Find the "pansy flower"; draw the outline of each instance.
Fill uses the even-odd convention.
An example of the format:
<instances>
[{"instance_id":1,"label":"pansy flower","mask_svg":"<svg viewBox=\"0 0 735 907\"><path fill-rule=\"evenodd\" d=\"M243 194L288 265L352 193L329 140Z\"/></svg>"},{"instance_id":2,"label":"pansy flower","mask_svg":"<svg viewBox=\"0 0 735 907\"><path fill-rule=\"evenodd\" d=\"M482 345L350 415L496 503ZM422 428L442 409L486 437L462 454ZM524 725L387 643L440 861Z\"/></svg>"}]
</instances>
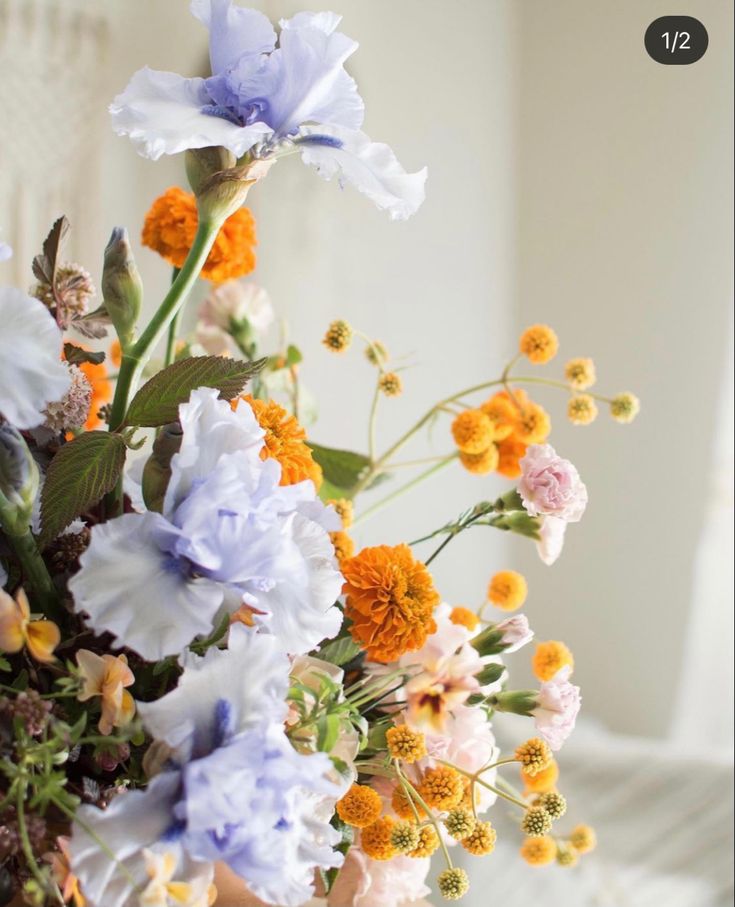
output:
<instances>
[{"instance_id":1,"label":"pansy flower","mask_svg":"<svg viewBox=\"0 0 735 907\"><path fill-rule=\"evenodd\" d=\"M60 640L60 630L54 622L47 620L32 620L28 599L22 587L13 598L4 591L0 589L0 649L10 653L15 653L26 647L33 658L40 662L50 663L56 660L53 653Z\"/></svg>"},{"instance_id":2,"label":"pansy flower","mask_svg":"<svg viewBox=\"0 0 735 907\"><path fill-rule=\"evenodd\" d=\"M98 726L101 733L108 736L114 728L123 726L129 722L135 713L135 705L132 695L124 688L131 686L135 680L133 673L128 666L126 655L114 656L110 654L100 656L93 652L85 649L80 649L76 656L83 687L77 697L82 702L98 696L101 698L101 715Z\"/></svg>"},{"instance_id":3,"label":"pansy flower","mask_svg":"<svg viewBox=\"0 0 735 907\"><path fill-rule=\"evenodd\" d=\"M425 170L407 174L387 145L372 142L361 130L365 108L355 83L343 66L359 44L336 30L342 17L330 12L302 12L280 23L279 35L262 12L241 8L229 0L191 0L191 13L209 28L210 78L190 78L146 68L138 71L110 107L114 128L119 135L128 135L148 158L211 146L223 146L240 158L271 160L294 149L327 180L334 176L351 183L395 219L405 219L416 211L424 199Z\"/></svg>"}]
</instances>

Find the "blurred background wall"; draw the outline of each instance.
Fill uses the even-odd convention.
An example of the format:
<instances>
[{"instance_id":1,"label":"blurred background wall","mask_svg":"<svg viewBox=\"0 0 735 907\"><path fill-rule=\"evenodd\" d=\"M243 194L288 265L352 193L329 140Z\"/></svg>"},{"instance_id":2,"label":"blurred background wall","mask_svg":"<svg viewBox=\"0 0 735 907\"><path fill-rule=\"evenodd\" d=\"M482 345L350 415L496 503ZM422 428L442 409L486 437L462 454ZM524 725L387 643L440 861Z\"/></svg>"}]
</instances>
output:
<instances>
[{"instance_id":1,"label":"blurred background wall","mask_svg":"<svg viewBox=\"0 0 735 907\"><path fill-rule=\"evenodd\" d=\"M583 716L619 734L672 740L672 752L724 750L732 730L732 452L731 341L732 277L732 4L723 0L686 0L675 10L699 17L709 30L709 51L694 66L660 66L645 54L642 35L653 18L673 11L663 0L461 0L333 0L346 32L362 43L350 66L366 101L368 135L391 144L407 170L429 165L428 201L409 223L391 223L355 192L324 183L294 159L283 161L250 196L261 238L256 280L267 288L306 356L302 379L321 400L321 417L312 435L324 443L364 450L371 374L359 355L331 358L318 343L328 321L341 316L380 339L408 365L404 396L383 406L381 436L386 444L441 395L495 375L514 352L518 331L535 320L551 323L562 338L561 358L587 354L596 360L602 391L634 390L644 402L640 420L624 428L605 416L587 430L566 424L562 396L538 393L554 418L553 444L577 464L590 489L591 503L582 526L571 527L564 557L551 569L539 564L532 547L479 530L458 539L435 570L439 586L451 603L478 604L490 574L506 566L527 573L531 591L527 612L540 639L561 638L573 648L584 696ZM180 160L145 161L110 131L104 106L142 64L194 75L206 67L205 31L187 14L188 0L0 0L1 234L19 253L0 273L3 282L30 283L30 257L54 217L66 210L74 222L73 254L99 277L102 250L111 226L125 223L136 238L150 201L168 185L183 183ZM420 535L505 486L456 471L408 496L357 533L359 543L396 542ZM156 305L169 279L168 269L150 250L137 250L149 306ZM721 903L680 886L680 902L670 893L565 903ZM277 19L315 4L272 0L249 3ZM413 447L416 456L447 450L446 426L440 424L432 441ZM672 777L695 776L703 765L686 763ZM621 848L631 830L620 826ZM710 790L724 791L720 775Z\"/></svg>"}]
</instances>

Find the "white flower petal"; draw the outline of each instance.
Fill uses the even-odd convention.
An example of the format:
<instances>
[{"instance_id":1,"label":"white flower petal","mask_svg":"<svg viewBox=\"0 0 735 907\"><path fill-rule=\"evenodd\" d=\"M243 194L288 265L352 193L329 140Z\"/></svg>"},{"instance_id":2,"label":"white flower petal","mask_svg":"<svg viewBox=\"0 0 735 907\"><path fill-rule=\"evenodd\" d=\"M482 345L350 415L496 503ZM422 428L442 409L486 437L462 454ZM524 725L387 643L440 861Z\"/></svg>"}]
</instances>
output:
<instances>
[{"instance_id":1,"label":"white flower petal","mask_svg":"<svg viewBox=\"0 0 735 907\"><path fill-rule=\"evenodd\" d=\"M240 624L234 624L230 631L227 651L212 647L201 657L187 651L183 659L184 671L176 688L161 699L150 703L136 703L147 729L155 739L163 741L172 748L178 761L183 762L212 749L215 730L217 700L226 700L230 709L231 732L235 734L260 724L267 719L278 723L285 719L287 708L285 700L289 684L289 661L275 638L257 634Z\"/></svg>"},{"instance_id":2,"label":"white flower petal","mask_svg":"<svg viewBox=\"0 0 735 907\"><path fill-rule=\"evenodd\" d=\"M135 791L119 794L105 810L89 805L80 807L74 824L70 847L72 872L78 877L88 902L96 907L138 907L139 903L134 887L144 887L148 879L143 849L153 846L172 825L172 809L180 785L179 772L166 772L155 777L144 791ZM106 851L99 846L98 839L104 843ZM109 852L116 858L111 860Z\"/></svg>"},{"instance_id":3,"label":"white flower petal","mask_svg":"<svg viewBox=\"0 0 735 907\"><path fill-rule=\"evenodd\" d=\"M224 118L203 113L201 109L212 103L202 78L187 79L175 73L156 71L145 67L134 74L126 89L115 98L109 109L112 116L113 128L118 135L127 135L140 146L141 154L156 161L162 154L175 154L186 150L211 146L224 146L239 157L271 131L265 123L255 123L246 127L236 125Z\"/></svg>"},{"instance_id":4,"label":"white flower petal","mask_svg":"<svg viewBox=\"0 0 735 907\"><path fill-rule=\"evenodd\" d=\"M276 42L276 33L269 19L258 11L234 5L230 0L192 0L190 7L191 13L210 29L210 60L213 73L219 73L234 66L242 56L268 53L274 49Z\"/></svg>"},{"instance_id":5,"label":"white flower petal","mask_svg":"<svg viewBox=\"0 0 735 907\"><path fill-rule=\"evenodd\" d=\"M43 410L48 403L62 398L70 386L70 372L61 360L62 334L47 308L38 300L15 288L3 287L0 291L0 412L10 423L22 429L32 428L44 421Z\"/></svg>"},{"instance_id":6,"label":"white flower petal","mask_svg":"<svg viewBox=\"0 0 735 907\"><path fill-rule=\"evenodd\" d=\"M78 609L88 612L89 623L96 632L111 632L119 643L136 651L145 659L156 660L181 653L194 637L211 631L214 618L222 602L223 590L220 585L204 578L193 579L183 574L179 564L161 548L162 537L175 537L178 531L159 514L150 512L145 514L128 514L92 528L90 545L80 558L81 569L68 583Z\"/></svg>"},{"instance_id":7,"label":"white flower petal","mask_svg":"<svg viewBox=\"0 0 735 907\"><path fill-rule=\"evenodd\" d=\"M372 142L364 133L330 126L308 126L301 129L301 136L308 139L299 147L305 163L315 166L319 174L327 181L336 175L346 180L375 203L377 207L388 211L392 219L405 219L414 214L426 198L424 187L427 175L426 169L410 174L405 171L388 145ZM320 137L326 137L326 141L320 141Z\"/></svg>"}]
</instances>

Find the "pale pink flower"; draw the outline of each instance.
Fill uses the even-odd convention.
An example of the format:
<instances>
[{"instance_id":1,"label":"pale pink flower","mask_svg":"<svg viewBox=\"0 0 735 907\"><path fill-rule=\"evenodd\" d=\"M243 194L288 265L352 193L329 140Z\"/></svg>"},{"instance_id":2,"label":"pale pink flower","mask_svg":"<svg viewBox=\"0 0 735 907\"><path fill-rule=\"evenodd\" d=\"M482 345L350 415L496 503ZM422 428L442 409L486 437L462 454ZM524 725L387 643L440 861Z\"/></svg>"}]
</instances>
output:
<instances>
[{"instance_id":1,"label":"pale pink flower","mask_svg":"<svg viewBox=\"0 0 735 907\"><path fill-rule=\"evenodd\" d=\"M550 566L556 561L562 552L567 524L565 520L551 516L545 516L542 520L540 532L540 538L537 544L537 550L543 563Z\"/></svg>"},{"instance_id":2,"label":"pale pink flower","mask_svg":"<svg viewBox=\"0 0 735 907\"><path fill-rule=\"evenodd\" d=\"M430 867L430 860L426 858L417 859L401 856L388 861L376 861L369 858L357 847L351 847L327 900L328 907L406 907L431 892L424 882Z\"/></svg>"},{"instance_id":3,"label":"pale pink flower","mask_svg":"<svg viewBox=\"0 0 735 907\"><path fill-rule=\"evenodd\" d=\"M567 665L558 671L551 681L542 683L536 707L532 712L537 730L545 738L552 750L558 751L574 728L581 703L580 688L570 683L568 679L572 668Z\"/></svg>"},{"instance_id":4,"label":"pale pink flower","mask_svg":"<svg viewBox=\"0 0 735 907\"><path fill-rule=\"evenodd\" d=\"M451 609L449 605L441 604L435 613L437 630L419 651L402 656L399 663L403 667L420 668L405 685L405 697L408 723L423 730L430 728L436 731L441 731L452 710L464 703L471 694L479 689L479 684L475 676L483 668L484 662L469 641L472 635L466 627L453 623L450 618Z\"/></svg>"},{"instance_id":5,"label":"pale pink flower","mask_svg":"<svg viewBox=\"0 0 735 907\"><path fill-rule=\"evenodd\" d=\"M217 326L225 331L229 331L243 324L249 325L252 330L260 335L266 332L273 322L275 317L274 309L266 291L252 283L240 280L230 280L212 289L199 309L199 317L205 324Z\"/></svg>"},{"instance_id":6,"label":"pale pink flower","mask_svg":"<svg viewBox=\"0 0 735 907\"><path fill-rule=\"evenodd\" d=\"M576 522L581 519L587 504L588 497L586 488L573 464L569 461L558 456L551 445L530 445L525 456L520 461L522 475L518 485L518 491L529 514L536 516L554 516L569 522Z\"/></svg>"},{"instance_id":7,"label":"pale pink flower","mask_svg":"<svg viewBox=\"0 0 735 907\"><path fill-rule=\"evenodd\" d=\"M535 633L531 630L526 616L522 614L518 614L508 618L495 626L496 630L502 633L502 643L507 647L502 654L509 654L517 651L532 640Z\"/></svg>"}]
</instances>

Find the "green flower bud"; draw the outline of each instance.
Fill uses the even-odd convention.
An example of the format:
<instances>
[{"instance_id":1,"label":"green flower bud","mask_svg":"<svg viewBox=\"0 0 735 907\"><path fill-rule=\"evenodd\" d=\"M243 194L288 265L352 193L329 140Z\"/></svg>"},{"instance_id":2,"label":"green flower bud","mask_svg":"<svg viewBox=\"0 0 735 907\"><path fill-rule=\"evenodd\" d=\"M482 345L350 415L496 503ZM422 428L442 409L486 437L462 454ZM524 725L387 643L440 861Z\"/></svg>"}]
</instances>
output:
<instances>
[{"instance_id":1,"label":"green flower bud","mask_svg":"<svg viewBox=\"0 0 735 907\"><path fill-rule=\"evenodd\" d=\"M242 166L237 166L214 172L205 179L201 179L205 169L198 165L194 174L192 182L198 186L195 190L199 215L202 221L220 225L244 204L249 190L253 184L265 175L275 161L271 160L254 160Z\"/></svg>"},{"instance_id":2,"label":"green flower bud","mask_svg":"<svg viewBox=\"0 0 735 907\"><path fill-rule=\"evenodd\" d=\"M495 655L499 654L507 647L503 642L503 634L501 630L497 629L497 625L490 624L471 640L471 644L478 652L482 656Z\"/></svg>"},{"instance_id":3,"label":"green flower bud","mask_svg":"<svg viewBox=\"0 0 735 907\"><path fill-rule=\"evenodd\" d=\"M172 423L161 428L154 442L152 452L144 467L142 479L142 492L145 503L149 510L161 512L164 499L171 475L171 459L181 446L182 436L182 430L178 423Z\"/></svg>"},{"instance_id":4,"label":"green flower bud","mask_svg":"<svg viewBox=\"0 0 735 907\"><path fill-rule=\"evenodd\" d=\"M476 678L481 686L483 687L496 682L501 678L505 671L505 666L501 664L493 663L485 666L476 676Z\"/></svg>"},{"instance_id":5,"label":"green flower bud","mask_svg":"<svg viewBox=\"0 0 735 907\"><path fill-rule=\"evenodd\" d=\"M25 535L29 528L33 506L39 487L39 470L27 445L19 431L10 424L0 424L0 524L9 535L18 536Z\"/></svg>"},{"instance_id":6,"label":"green flower bud","mask_svg":"<svg viewBox=\"0 0 735 907\"><path fill-rule=\"evenodd\" d=\"M224 147L218 146L210 146L202 148L186 150L185 155L185 167L188 180L193 192L198 195L204 185L214 174L235 168L237 160L234 154Z\"/></svg>"},{"instance_id":7,"label":"green flower bud","mask_svg":"<svg viewBox=\"0 0 735 907\"><path fill-rule=\"evenodd\" d=\"M105 250L103 274L101 283L105 308L114 325L122 346L123 350L132 342L135 328L141 310L143 294L143 286L132 254L127 229L120 227L115 227Z\"/></svg>"},{"instance_id":8,"label":"green flower bud","mask_svg":"<svg viewBox=\"0 0 735 907\"><path fill-rule=\"evenodd\" d=\"M520 715L531 716L538 703L538 692L533 690L521 690L519 691L502 691L488 698L488 703L498 711L515 713Z\"/></svg>"}]
</instances>

